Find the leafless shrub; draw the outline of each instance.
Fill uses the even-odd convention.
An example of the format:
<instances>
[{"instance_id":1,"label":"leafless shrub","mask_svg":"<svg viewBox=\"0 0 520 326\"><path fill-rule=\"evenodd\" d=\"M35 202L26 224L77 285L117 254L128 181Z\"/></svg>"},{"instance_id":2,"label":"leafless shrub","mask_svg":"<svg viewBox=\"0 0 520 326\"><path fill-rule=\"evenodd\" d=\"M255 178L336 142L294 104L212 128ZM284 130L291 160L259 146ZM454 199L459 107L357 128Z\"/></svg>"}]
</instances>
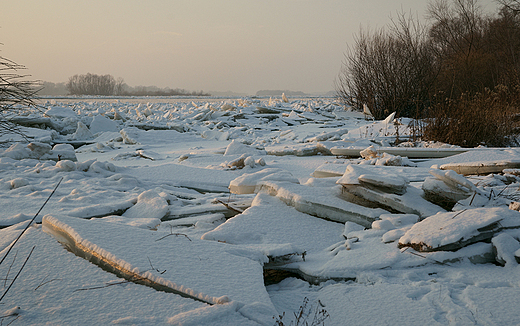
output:
<instances>
[{"instance_id":1,"label":"leafless shrub","mask_svg":"<svg viewBox=\"0 0 520 326\"><path fill-rule=\"evenodd\" d=\"M355 44L347 51L344 63L336 84L337 96L347 105L360 110L366 104L376 119L381 119L391 112L397 112L397 116L423 117L432 112L429 108L449 107L452 112L456 106L461 108L468 104L479 104L470 98L486 96L486 89L494 90L504 84L510 91L520 84L520 6L519 0L497 0L501 6L498 14L494 16L484 15L477 0L434 0L428 5L428 26L421 25L417 20L403 14L388 28L371 33L362 30L355 40ZM508 107L508 103L499 104L494 100L493 107ZM471 114L484 113L476 108Z\"/></svg>"},{"instance_id":2,"label":"leafless shrub","mask_svg":"<svg viewBox=\"0 0 520 326\"><path fill-rule=\"evenodd\" d=\"M282 320L286 317L284 312L275 319L275 326L317 326L324 325L325 320L331 317L330 316L323 306L319 300L318 301L316 307L312 305L308 307L309 299L305 297L302 304L299 308L297 312L293 313L295 319L288 324L287 324Z\"/></svg>"},{"instance_id":3,"label":"leafless shrub","mask_svg":"<svg viewBox=\"0 0 520 326\"><path fill-rule=\"evenodd\" d=\"M381 119L390 113L395 111L402 116L412 116L428 101L428 93L433 81L435 67L427 38L426 30L419 22L404 14L400 14L389 30L381 29L371 34L362 30L357 37L354 46L347 51L344 63L336 84L336 92L342 102L357 109L362 110L363 104L366 104L376 119Z\"/></svg>"},{"instance_id":4,"label":"leafless shrub","mask_svg":"<svg viewBox=\"0 0 520 326\"><path fill-rule=\"evenodd\" d=\"M510 89L505 86L498 86L493 90L488 89L474 95L462 94L459 99L444 98L434 102L428 114L429 118L423 120L422 133L423 140L433 140L466 147L473 147L481 145L492 146L505 146L516 145L516 136L520 134L518 118L520 111L520 86Z\"/></svg>"},{"instance_id":5,"label":"leafless shrub","mask_svg":"<svg viewBox=\"0 0 520 326\"><path fill-rule=\"evenodd\" d=\"M37 107L36 102L36 95L39 90L38 85L35 81L29 81L25 79L28 76L20 74L19 71L25 69L25 67L5 58L0 56L0 134L16 133L23 135L16 124L12 123L11 120L16 115L30 107Z\"/></svg>"}]
</instances>

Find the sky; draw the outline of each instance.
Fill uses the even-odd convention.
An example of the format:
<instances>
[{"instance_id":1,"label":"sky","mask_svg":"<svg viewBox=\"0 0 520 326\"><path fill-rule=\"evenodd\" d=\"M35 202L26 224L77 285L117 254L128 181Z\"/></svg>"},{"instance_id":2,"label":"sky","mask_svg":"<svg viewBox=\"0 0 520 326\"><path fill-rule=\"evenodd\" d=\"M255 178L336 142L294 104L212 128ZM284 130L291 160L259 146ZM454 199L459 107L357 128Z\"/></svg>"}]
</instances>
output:
<instances>
[{"instance_id":1,"label":"sky","mask_svg":"<svg viewBox=\"0 0 520 326\"><path fill-rule=\"evenodd\" d=\"M31 75L32 79L53 82L65 82L75 74L108 74L124 80L129 86L154 85L159 87L182 88L192 91L221 92L230 91L252 95L261 90L287 90L317 93L334 90L334 81L340 72L345 52L361 28L383 28L401 11L409 12L423 19L428 2L424 0L206 0L91 0L87 1L55 0L5 0L0 15L0 55L26 67L23 72ZM482 0L485 9L494 10L494 0Z\"/></svg>"}]
</instances>

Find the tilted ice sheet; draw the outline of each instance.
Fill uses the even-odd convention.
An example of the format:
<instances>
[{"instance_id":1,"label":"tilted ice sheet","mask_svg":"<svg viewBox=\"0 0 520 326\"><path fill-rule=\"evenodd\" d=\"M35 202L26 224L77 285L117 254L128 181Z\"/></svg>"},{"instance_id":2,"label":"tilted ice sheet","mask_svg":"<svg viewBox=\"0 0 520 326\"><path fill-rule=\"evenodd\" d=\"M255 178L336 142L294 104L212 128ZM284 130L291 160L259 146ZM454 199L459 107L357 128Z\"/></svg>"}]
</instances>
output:
<instances>
[{"instance_id":1,"label":"tilted ice sheet","mask_svg":"<svg viewBox=\"0 0 520 326\"><path fill-rule=\"evenodd\" d=\"M425 251L434 250L442 250L443 247L458 244L463 245L472 241L472 239L479 241L490 239L495 231L500 230L505 227L520 228L520 212L511 210L504 207L499 207L489 208L483 207L454 212L441 213L431 216L416 224L400 238L399 244L405 246L422 247Z\"/></svg>"},{"instance_id":2,"label":"tilted ice sheet","mask_svg":"<svg viewBox=\"0 0 520 326\"><path fill-rule=\"evenodd\" d=\"M230 181L240 175L240 172L232 171L223 171L193 167L172 163L161 164L163 165L127 169L124 173L137 177L141 180L174 186L180 186L190 188L198 189L202 191L228 192L228 188Z\"/></svg>"},{"instance_id":3,"label":"tilted ice sheet","mask_svg":"<svg viewBox=\"0 0 520 326\"><path fill-rule=\"evenodd\" d=\"M373 173L385 175L390 174L397 174L407 179L411 182L419 182L423 181L428 177L430 177L429 168L410 167L392 166L385 166L367 165L363 165L362 168ZM330 163L326 163L318 167L313 173L313 177L330 177L343 176L347 167L349 164L348 160L347 163L341 162L345 164Z\"/></svg>"},{"instance_id":4,"label":"tilted ice sheet","mask_svg":"<svg viewBox=\"0 0 520 326\"><path fill-rule=\"evenodd\" d=\"M38 224L30 227L0 267L0 275L10 277L9 282L0 282L0 294L4 294L14 275L21 267L33 246L34 250L17 280L3 299L0 312L4 324L21 325L69 325L73 326L119 324L130 324L147 326L170 325L172 321L182 319L200 325L226 326L231 324L240 325L260 325L253 320L245 317L237 311L240 307L235 303L211 306L194 300L129 282L103 270L98 267L66 250L51 236L43 232ZM15 229L0 229L0 239L7 238ZM2 244L0 248L0 257L4 256L6 250ZM6 316L8 311L16 311L18 315ZM18 235L25 224L16 226ZM77 303L81 303L80 310Z\"/></svg>"},{"instance_id":5,"label":"tilted ice sheet","mask_svg":"<svg viewBox=\"0 0 520 326\"><path fill-rule=\"evenodd\" d=\"M153 282L211 303L220 303L232 300L246 306L253 304L260 305L273 314L276 313L264 288L262 263L266 260L265 256L246 250L238 251L231 245L222 243L190 238L181 234L176 235L165 232L155 232L113 223L108 223L101 220L86 220L62 216L58 217L47 215L43 219L44 230L54 236L75 252L81 251L88 257L97 257L109 265L150 280Z\"/></svg>"},{"instance_id":6,"label":"tilted ice sheet","mask_svg":"<svg viewBox=\"0 0 520 326\"><path fill-rule=\"evenodd\" d=\"M279 244L290 244L290 248L294 248L293 252L300 251L315 252L321 250L342 239L343 224L322 220L299 212L292 207L288 206L275 197L260 193L255 198L250 208L230 219L215 229L203 235L203 239L226 242L237 245L254 245L261 250L264 245L266 252L272 248L268 245ZM284 254L293 253L289 251Z\"/></svg>"},{"instance_id":7,"label":"tilted ice sheet","mask_svg":"<svg viewBox=\"0 0 520 326\"><path fill-rule=\"evenodd\" d=\"M340 198L341 190L341 186L319 187L314 187L284 182L262 181L257 187L256 192L265 192L278 198L288 205L295 207L298 211L323 218L342 223L349 221L363 225L367 227L382 214L388 212L379 208L369 208L352 203Z\"/></svg>"}]
</instances>

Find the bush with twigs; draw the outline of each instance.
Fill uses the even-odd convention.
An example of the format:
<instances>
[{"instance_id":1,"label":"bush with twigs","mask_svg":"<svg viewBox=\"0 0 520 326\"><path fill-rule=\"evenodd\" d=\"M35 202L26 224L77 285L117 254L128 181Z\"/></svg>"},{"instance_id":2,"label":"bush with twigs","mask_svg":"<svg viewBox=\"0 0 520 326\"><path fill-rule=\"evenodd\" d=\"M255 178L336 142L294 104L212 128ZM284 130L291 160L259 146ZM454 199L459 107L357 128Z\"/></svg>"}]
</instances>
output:
<instances>
[{"instance_id":1,"label":"bush with twigs","mask_svg":"<svg viewBox=\"0 0 520 326\"><path fill-rule=\"evenodd\" d=\"M26 80L27 75L20 74L19 71L25 69L25 67L5 58L0 56L0 134L17 133L23 135L16 124L11 121L12 118L28 108L37 106L35 100L38 89L36 82Z\"/></svg>"},{"instance_id":2,"label":"bush with twigs","mask_svg":"<svg viewBox=\"0 0 520 326\"><path fill-rule=\"evenodd\" d=\"M520 109L520 85L511 89L505 86L501 85L492 90L486 89L481 93L477 93L473 95L463 94L457 99L441 98L434 102L429 110L428 118L423 120L421 131L423 139L431 139L464 147L475 147L480 145L496 147L519 145L516 138L520 133Z\"/></svg>"}]
</instances>

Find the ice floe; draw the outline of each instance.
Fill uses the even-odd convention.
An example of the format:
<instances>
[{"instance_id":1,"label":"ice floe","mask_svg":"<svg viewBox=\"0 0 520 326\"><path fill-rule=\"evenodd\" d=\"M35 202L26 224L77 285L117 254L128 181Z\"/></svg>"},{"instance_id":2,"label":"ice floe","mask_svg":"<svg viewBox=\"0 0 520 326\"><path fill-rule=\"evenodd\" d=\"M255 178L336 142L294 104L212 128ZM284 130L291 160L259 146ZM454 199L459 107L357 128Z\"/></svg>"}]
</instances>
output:
<instances>
[{"instance_id":1,"label":"ice floe","mask_svg":"<svg viewBox=\"0 0 520 326\"><path fill-rule=\"evenodd\" d=\"M36 222L24 232L0 267L3 323L83 325L87 324L194 325L273 325L279 315L291 316L302 307L326 309L331 325L358 324L519 324L515 303L520 294L518 266L520 259L520 179L517 167L520 153L516 148L488 148L464 149L445 144L411 141L406 119L366 120L363 112L348 111L331 98L297 99L286 97L227 99L68 99L45 102L46 110L30 112L13 120L27 135L28 141L16 135L1 135L6 144L0 150L0 259L34 216ZM9 283L28 257L19 278L9 290Z\"/></svg>"}]
</instances>

